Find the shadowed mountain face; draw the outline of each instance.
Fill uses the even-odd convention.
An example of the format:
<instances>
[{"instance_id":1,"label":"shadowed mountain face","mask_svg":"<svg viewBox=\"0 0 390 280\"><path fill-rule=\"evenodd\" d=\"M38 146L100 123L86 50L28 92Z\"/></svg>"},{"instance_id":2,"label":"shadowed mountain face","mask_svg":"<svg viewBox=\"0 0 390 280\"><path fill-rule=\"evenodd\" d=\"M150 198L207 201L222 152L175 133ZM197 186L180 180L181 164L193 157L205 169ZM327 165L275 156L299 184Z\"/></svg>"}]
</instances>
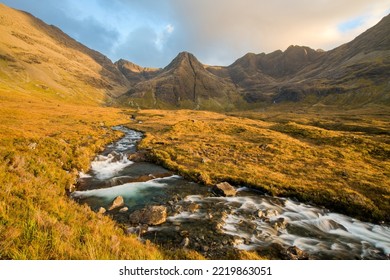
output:
<instances>
[{"instance_id":1,"label":"shadowed mountain face","mask_svg":"<svg viewBox=\"0 0 390 280\"><path fill-rule=\"evenodd\" d=\"M129 102L130 105L140 104L144 106L148 106L160 108L171 107L197 109L210 109L223 110L232 108L232 104L239 102L240 96L234 84L228 79L226 80L213 74L205 69L205 67L191 54L187 52L182 52L167 66L163 69L154 72L150 79L146 78L144 72L140 72L137 77L142 76L143 80L130 89L127 94L121 97L122 102ZM131 80L135 80L133 76L131 76ZM130 74L134 75L135 71Z\"/></svg>"},{"instance_id":2,"label":"shadowed mountain face","mask_svg":"<svg viewBox=\"0 0 390 280\"><path fill-rule=\"evenodd\" d=\"M130 86L129 82L112 62L108 58L96 51L90 49L79 43L54 26L48 25L27 13L12 9L0 3L0 81L4 84L26 91L37 90L49 95L51 94L63 99L72 99L77 101L102 102L109 96L117 96L127 91Z\"/></svg>"}]
</instances>

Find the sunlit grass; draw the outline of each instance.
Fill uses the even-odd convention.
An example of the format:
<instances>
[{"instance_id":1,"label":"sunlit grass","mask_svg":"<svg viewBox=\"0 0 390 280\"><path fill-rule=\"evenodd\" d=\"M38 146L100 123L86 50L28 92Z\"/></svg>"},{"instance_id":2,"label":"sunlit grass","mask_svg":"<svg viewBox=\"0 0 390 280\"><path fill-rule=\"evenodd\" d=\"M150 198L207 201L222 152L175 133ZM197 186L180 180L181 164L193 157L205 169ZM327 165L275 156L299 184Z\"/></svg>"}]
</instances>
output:
<instances>
[{"instance_id":1,"label":"sunlit grass","mask_svg":"<svg viewBox=\"0 0 390 280\"><path fill-rule=\"evenodd\" d=\"M222 181L228 181L237 185L252 186L272 195L295 197L302 201L313 203L366 220L376 221L389 220L390 206L389 200L390 190L390 152L389 123L386 116L368 114L364 111L356 112L352 121L350 112L337 114L331 111L319 114L310 112L299 114L286 111L263 113L236 113L232 116L208 112L182 111L166 111L151 110L139 112L137 118L142 124L135 123L130 126L146 131L146 136L139 148L149 150L151 159L195 181L211 184ZM333 129L333 124L341 121L345 124L345 129ZM347 128L361 128L356 131Z\"/></svg>"},{"instance_id":2,"label":"sunlit grass","mask_svg":"<svg viewBox=\"0 0 390 280\"><path fill-rule=\"evenodd\" d=\"M126 235L110 218L94 213L86 206L79 205L67 197L66 190L74 184L78 170L88 169L91 159L107 144L120 136L111 130L110 126L126 122L127 118L120 110L108 108L70 104L52 99L47 99L15 91L0 91L0 213L0 259L160 259L165 257L156 247L148 243L144 245L134 237Z\"/></svg>"}]
</instances>

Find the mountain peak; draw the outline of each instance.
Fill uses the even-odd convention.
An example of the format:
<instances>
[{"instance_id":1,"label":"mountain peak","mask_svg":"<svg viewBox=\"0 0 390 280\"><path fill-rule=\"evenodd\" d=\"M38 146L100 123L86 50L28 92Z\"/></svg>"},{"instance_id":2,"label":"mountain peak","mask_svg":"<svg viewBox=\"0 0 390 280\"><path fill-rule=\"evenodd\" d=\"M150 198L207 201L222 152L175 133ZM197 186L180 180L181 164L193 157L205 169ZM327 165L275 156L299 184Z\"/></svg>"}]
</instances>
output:
<instances>
[{"instance_id":1,"label":"mountain peak","mask_svg":"<svg viewBox=\"0 0 390 280\"><path fill-rule=\"evenodd\" d=\"M204 67L202 63L200 63L198 59L192 54L188 52L184 51L178 54L172 61L169 65L164 68L164 70L176 69L182 67L187 68L189 67L192 68L194 72L196 68L200 69L198 68L204 69Z\"/></svg>"}]
</instances>

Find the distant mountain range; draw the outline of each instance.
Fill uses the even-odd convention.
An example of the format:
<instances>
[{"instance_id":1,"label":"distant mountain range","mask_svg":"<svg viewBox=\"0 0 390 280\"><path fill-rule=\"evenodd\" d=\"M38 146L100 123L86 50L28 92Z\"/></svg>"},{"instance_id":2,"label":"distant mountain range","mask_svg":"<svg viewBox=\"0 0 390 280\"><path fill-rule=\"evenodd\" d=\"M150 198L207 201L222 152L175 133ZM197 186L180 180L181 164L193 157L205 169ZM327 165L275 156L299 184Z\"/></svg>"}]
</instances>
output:
<instances>
[{"instance_id":1,"label":"distant mountain range","mask_svg":"<svg viewBox=\"0 0 390 280\"><path fill-rule=\"evenodd\" d=\"M113 63L105 56L84 46L68 36L56 27L48 25L28 13L17 11L0 4L0 81L5 84L28 88L28 84L32 82L51 89L63 96L83 96L88 99L114 103L117 105L144 108L179 108L221 110L247 109L288 102L299 103L306 105L325 105L349 107L360 107L370 103L390 105L390 15L383 18L379 23L348 43L329 51L316 50L302 46L290 46L283 52L279 50L268 54L263 53L259 54L248 53L227 67L202 65L195 56L187 52L180 53L169 65L162 69L146 68L122 59Z\"/></svg>"}]
</instances>

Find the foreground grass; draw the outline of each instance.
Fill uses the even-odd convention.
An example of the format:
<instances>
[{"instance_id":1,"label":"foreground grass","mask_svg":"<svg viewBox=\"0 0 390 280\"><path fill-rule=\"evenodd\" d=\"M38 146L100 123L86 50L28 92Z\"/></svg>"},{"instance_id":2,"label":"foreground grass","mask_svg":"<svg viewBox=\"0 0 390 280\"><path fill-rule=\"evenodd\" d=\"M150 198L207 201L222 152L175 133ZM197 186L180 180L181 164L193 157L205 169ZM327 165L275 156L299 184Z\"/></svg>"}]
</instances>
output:
<instances>
[{"instance_id":1,"label":"foreground grass","mask_svg":"<svg viewBox=\"0 0 390 280\"><path fill-rule=\"evenodd\" d=\"M322 113L280 111L237 113L233 116L207 112L147 110L138 112L137 119L140 123L135 123L130 126L145 131L146 137L138 148L148 150L151 159L193 180L207 184L212 184L222 181L228 181L236 185L252 186L272 195L294 197L302 201L309 202L368 221L390 221L390 145L389 120L386 114L372 114L378 110L374 108L372 112L361 111L340 113L327 110Z\"/></svg>"},{"instance_id":2,"label":"foreground grass","mask_svg":"<svg viewBox=\"0 0 390 280\"><path fill-rule=\"evenodd\" d=\"M161 259L165 257L154 245L141 243L134 237L125 235L123 230L107 217L92 212L88 207L77 204L66 196L66 189L75 183L77 170L87 169L91 159L104 145L118 137L109 127L126 121L125 117L119 110L89 106L68 105L45 98L41 99L17 92L7 93L0 90L0 175L0 259Z\"/></svg>"}]
</instances>

